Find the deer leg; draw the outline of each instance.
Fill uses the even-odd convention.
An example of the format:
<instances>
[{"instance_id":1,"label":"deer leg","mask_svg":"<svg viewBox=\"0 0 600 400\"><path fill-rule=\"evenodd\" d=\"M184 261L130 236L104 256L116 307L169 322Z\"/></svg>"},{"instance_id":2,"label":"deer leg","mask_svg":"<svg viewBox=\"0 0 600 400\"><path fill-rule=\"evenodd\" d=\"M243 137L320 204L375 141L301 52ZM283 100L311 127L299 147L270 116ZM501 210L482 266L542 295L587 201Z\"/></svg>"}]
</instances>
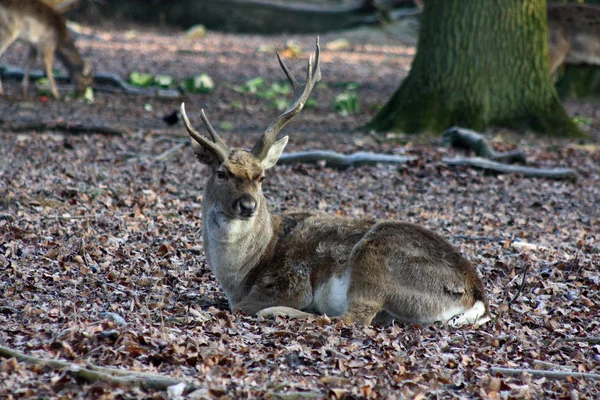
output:
<instances>
[{"instance_id":1,"label":"deer leg","mask_svg":"<svg viewBox=\"0 0 600 400\"><path fill-rule=\"evenodd\" d=\"M38 52L37 48L31 45L30 49L22 83L23 96L26 98L28 95L29 78L30 70L35 62Z\"/></svg>"},{"instance_id":2,"label":"deer leg","mask_svg":"<svg viewBox=\"0 0 600 400\"><path fill-rule=\"evenodd\" d=\"M275 306L273 307L265 308L256 313L257 316L267 318L265 317L269 317L284 316L293 319L305 319L315 315L294 308L282 306Z\"/></svg>"},{"instance_id":3,"label":"deer leg","mask_svg":"<svg viewBox=\"0 0 600 400\"><path fill-rule=\"evenodd\" d=\"M11 34L7 30L3 30L1 26L0 27L0 57L16 39L17 38L19 33L18 31ZM0 80L0 95L4 94L2 84L1 77Z\"/></svg>"},{"instance_id":4,"label":"deer leg","mask_svg":"<svg viewBox=\"0 0 600 400\"><path fill-rule=\"evenodd\" d=\"M60 96L56 86L56 83L53 74L52 67L53 63L54 49L44 49L44 53L43 55L44 61L47 77L50 83L52 93L55 99L60 99Z\"/></svg>"}]
</instances>

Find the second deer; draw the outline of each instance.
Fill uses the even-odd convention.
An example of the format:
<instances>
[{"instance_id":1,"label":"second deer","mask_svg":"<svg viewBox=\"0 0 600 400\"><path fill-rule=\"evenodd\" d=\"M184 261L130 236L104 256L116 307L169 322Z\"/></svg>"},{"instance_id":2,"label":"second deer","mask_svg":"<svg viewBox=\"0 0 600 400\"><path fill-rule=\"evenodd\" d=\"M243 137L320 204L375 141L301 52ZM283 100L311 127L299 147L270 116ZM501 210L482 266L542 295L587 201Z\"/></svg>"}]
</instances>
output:
<instances>
[{"instance_id":1,"label":"second deer","mask_svg":"<svg viewBox=\"0 0 600 400\"><path fill-rule=\"evenodd\" d=\"M46 73L51 86L52 95L56 98L60 97L56 85L52 69L54 54L62 62L68 71L77 94L82 94L88 86L92 84L91 66L83 60L75 45L73 38L66 26L66 22L63 16L51 7L45 4L40 0L0 0L0 57L15 40L19 39L31 44L23 81L23 94L27 95L29 80L29 72L37 57L38 51L42 52ZM0 94L3 93L1 80L0 82Z\"/></svg>"},{"instance_id":2,"label":"second deer","mask_svg":"<svg viewBox=\"0 0 600 400\"><path fill-rule=\"evenodd\" d=\"M311 212L293 212L277 215L270 213L262 188L265 172L276 164L288 141L287 135L277 141L278 132L302 110L316 82L321 79L318 39L316 57L309 60L306 83L302 85L294 77L278 54L279 62L293 89L294 103L269 126L251 151L228 147L214 129L202 111L201 116L210 137L204 137L193 128L182 103L181 111L197 159L208 167L209 175L202 203L202 223L205 254L209 265L226 294L232 310L260 316L284 315L301 319L315 313L342 317L346 323L371 324L390 324L393 320L404 323L446 323L451 326L485 323L489 318L488 304L483 284L472 265L452 246L440 236L422 227L410 223L364 219L348 219Z\"/></svg>"},{"instance_id":3,"label":"second deer","mask_svg":"<svg viewBox=\"0 0 600 400\"><path fill-rule=\"evenodd\" d=\"M551 74L555 72L563 63L574 65L585 64L600 66L600 7L586 4L553 4L548 7L549 53Z\"/></svg>"}]
</instances>

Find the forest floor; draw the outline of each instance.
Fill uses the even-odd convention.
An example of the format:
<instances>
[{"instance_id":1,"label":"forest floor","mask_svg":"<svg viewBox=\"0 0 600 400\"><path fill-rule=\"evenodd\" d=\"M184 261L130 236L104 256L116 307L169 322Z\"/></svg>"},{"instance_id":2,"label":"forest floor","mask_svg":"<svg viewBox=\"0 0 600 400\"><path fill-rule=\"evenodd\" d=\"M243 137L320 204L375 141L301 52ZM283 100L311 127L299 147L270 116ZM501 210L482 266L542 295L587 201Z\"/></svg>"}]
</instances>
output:
<instances>
[{"instance_id":1,"label":"forest floor","mask_svg":"<svg viewBox=\"0 0 600 400\"><path fill-rule=\"evenodd\" d=\"M206 171L195 159L189 146L175 148L185 136L183 125L167 126L161 118L179 108L181 100L97 92L94 104L68 99L57 101L38 95L24 101L18 82L4 81L6 96L0 98L0 265L0 345L32 356L158 374L194 384L190 398L600 398L600 380L572 377L558 378L528 373L506 376L492 370L496 367L600 374L600 152L597 144L546 138L494 129L484 133L497 150L522 148L532 166L576 168L580 174L578 181L530 180L517 175L495 175L464 167L448 167L440 162L442 157L457 154L434 138L349 133L370 119L407 74L415 49L387 35L360 30L321 36L323 82L312 92L317 106L306 108L286 130L291 139L287 150L330 149L340 152L368 151L419 156L419 161L402 166L371 166L338 171L321 165L278 166L269 171L264 189L274 211L303 208L350 217L370 217L416 222L445 236L475 265L487 287L493 321L482 327L450 330L443 326L395 326L387 328L364 328L321 317L308 321L270 320L229 313L225 296L207 266L201 239L201 201ZM213 93L185 96L189 117L200 128L201 107L231 146L248 146L279 113L270 100L239 90L250 78L263 77L268 84L284 79L272 48L284 48L287 40L294 39L303 51L287 64L302 77L308 56L314 51L314 36L250 36L212 33L192 43L176 31L139 28L128 30L116 27L95 30L77 40L85 56L92 58L97 71L114 73L126 78L131 71L170 75L178 81L205 71L216 82ZM172 386L167 392L144 387L82 382L74 369L54 369L4 360L0 364L0 397L89 398L180 397L182 386ZM72 135L57 131L11 131L10 125L58 121L116 127L122 135ZM587 101L567 102L568 112L581 121L592 137L600 138L600 103ZM359 94L360 112L344 116L333 112L333 97L349 90ZM23 46L15 45L2 57L5 64L23 66ZM338 38L348 38L351 47L337 51L327 44ZM175 147L172 157L159 157Z\"/></svg>"}]
</instances>

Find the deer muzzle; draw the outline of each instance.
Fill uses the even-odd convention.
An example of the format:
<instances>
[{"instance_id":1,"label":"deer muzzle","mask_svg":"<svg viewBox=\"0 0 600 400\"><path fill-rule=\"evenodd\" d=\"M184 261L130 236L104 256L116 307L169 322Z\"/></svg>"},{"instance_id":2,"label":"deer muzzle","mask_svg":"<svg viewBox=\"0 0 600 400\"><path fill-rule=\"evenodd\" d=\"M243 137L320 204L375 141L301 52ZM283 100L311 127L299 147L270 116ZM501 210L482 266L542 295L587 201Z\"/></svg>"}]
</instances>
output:
<instances>
[{"instance_id":1,"label":"deer muzzle","mask_svg":"<svg viewBox=\"0 0 600 400\"><path fill-rule=\"evenodd\" d=\"M233 207L234 212L235 210L236 215L242 218L249 218L253 217L256 213L257 209L257 202L255 198L248 194L244 194L235 200Z\"/></svg>"}]
</instances>

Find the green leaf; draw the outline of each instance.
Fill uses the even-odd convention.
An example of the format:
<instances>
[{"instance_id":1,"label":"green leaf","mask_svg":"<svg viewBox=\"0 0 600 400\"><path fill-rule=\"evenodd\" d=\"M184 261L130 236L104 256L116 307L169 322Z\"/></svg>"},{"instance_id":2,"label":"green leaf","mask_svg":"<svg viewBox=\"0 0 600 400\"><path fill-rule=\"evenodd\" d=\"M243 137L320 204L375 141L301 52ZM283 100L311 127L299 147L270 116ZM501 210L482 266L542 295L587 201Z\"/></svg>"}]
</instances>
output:
<instances>
[{"instance_id":1,"label":"green leaf","mask_svg":"<svg viewBox=\"0 0 600 400\"><path fill-rule=\"evenodd\" d=\"M273 108L278 109L276 110L282 111L286 109L289 105L289 103L287 99L283 98L278 98L274 100L272 104Z\"/></svg>"},{"instance_id":2,"label":"green leaf","mask_svg":"<svg viewBox=\"0 0 600 400\"><path fill-rule=\"evenodd\" d=\"M310 98L306 101L305 108L316 108L318 104L316 100L311 98Z\"/></svg>"},{"instance_id":3,"label":"green leaf","mask_svg":"<svg viewBox=\"0 0 600 400\"><path fill-rule=\"evenodd\" d=\"M230 131L234 129L235 128L234 124L228 121L224 121L220 123L219 128L224 131Z\"/></svg>"},{"instance_id":4,"label":"green leaf","mask_svg":"<svg viewBox=\"0 0 600 400\"><path fill-rule=\"evenodd\" d=\"M85 91L83 96L83 100L87 103L89 104L94 103L95 100L94 95L93 88L88 86Z\"/></svg>"},{"instance_id":5,"label":"green leaf","mask_svg":"<svg viewBox=\"0 0 600 400\"><path fill-rule=\"evenodd\" d=\"M41 78L36 80L35 85L38 94L43 95L50 95L51 93L51 87L48 78Z\"/></svg>"},{"instance_id":6,"label":"green leaf","mask_svg":"<svg viewBox=\"0 0 600 400\"><path fill-rule=\"evenodd\" d=\"M183 84L186 91L196 93L210 93L214 88L214 83L212 79L209 75L205 73L201 73L193 78L186 79Z\"/></svg>"},{"instance_id":7,"label":"green leaf","mask_svg":"<svg viewBox=\"0 0 600 400\"><path fill-rule=\"evenodd\" d=\"M162 74L161 74L154 76L154 83L158 86L165 88L168 88L172 86L174 82L173 78L170 76Z\"/></svg>"},{"instance_id":8,"label":"green leaf","mask_svg":"<svg viewBox=\"0 0 600 400\"><path fill-rule=\"evenodd\" d=\"M347 91L343 93L336 95L334 99L333 104L334 111L343 116L345 116L359 112L359 98L356 93Z\"/></svg>"},{"instance_id":9,"label":"green leaf","mask_svg":"<svg viewBox=\"0 0 600 400\"><path fill-rule=\"evenodd\" d=\"M242 88L244 91L252 93L257 93L262 86L263 86L265 82L263 77L257 77L247 81Z\"/></svg>"},{"instance_id":10,"label":"green leaf","mask_svg":"<svg viewBox=\"0 0 600 400\"><path fill-rule=\"evenodd\" d=\"M147 87L151 86L154 80L154 78L152 74L136 72L131 72L129 77L129 81L133 86L140 87Z\"/></svg>"}]
</instances>

